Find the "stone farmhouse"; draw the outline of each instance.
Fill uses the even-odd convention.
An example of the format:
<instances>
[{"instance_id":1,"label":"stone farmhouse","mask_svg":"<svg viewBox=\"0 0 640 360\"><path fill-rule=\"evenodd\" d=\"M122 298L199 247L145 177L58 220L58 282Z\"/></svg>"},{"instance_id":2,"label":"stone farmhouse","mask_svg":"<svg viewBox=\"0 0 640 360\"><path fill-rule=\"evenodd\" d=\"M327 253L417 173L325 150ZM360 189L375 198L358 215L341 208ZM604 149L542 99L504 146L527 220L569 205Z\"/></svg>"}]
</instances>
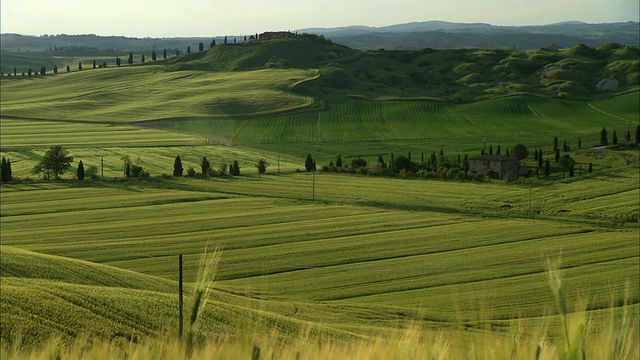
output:
<instances>
[{"instance_id":1,"label":"stone farmhouse","mask_svg":"<svg viewBox=\"0 0 640 360\"><path fill-rule=\"evenodd\" d=\"M289 31L279 31L277 32L265 32L260 34L259 36L259 40L262 41L274 39L291 38L297 36L293 33Z\"/></svg>"},{"instance_id":2,"label":"stone farmhouse","mask_svg":"<svg viewBox=\"0 0 640 360\"><path fill-rule=\"evenodd\" d=\"M485 154L469 159L469 170L476 173L483 173L490 177L500 179L511 176L516 176L519 172L519 162L517 158L509 156L490 154Z\"/></svg>"}]
</instances>

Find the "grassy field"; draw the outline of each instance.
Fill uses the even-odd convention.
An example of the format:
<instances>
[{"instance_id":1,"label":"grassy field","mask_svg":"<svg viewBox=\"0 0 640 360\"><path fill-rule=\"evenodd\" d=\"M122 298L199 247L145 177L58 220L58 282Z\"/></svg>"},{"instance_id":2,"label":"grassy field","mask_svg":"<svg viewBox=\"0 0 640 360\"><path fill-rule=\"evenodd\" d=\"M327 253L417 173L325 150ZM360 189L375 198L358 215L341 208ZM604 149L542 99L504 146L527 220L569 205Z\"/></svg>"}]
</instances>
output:
<instances>
[{"instance_id":1,"label":"grassy field","mask_svg":"<svg viewBox=\"0 0 640 360\"><path fill-rule=\"evenodd\" d=\"M204 248L222 250L215 285L197 332L219 340L229 336L236 345L249 327L252 339L267 334L308 337L322 343L324 339L377 341L391 333L417 327L425 334L455 338L465 329L497 342L519 327L533 349L539 327L554 345L562 338L562 318L548 278L548 260L562 262L563 287L571 312L593 320L592 333L598 337L612 329L610 313L637 324L640 283L638 152L632 147L596 149L602 126L620 137L638 124L639 93L602 100L582 101L510 96L466 105L429 101L381 101L313 98L290 91L299 84L318 78L317 70L269 69L241 72L172 71L156 65L86 71L35 79L2 79L1 156L10 158L15 181L1 186L2 272L2 352L17 343L16 336L28 348L56 335L71 340L87 332L108 342L174 334L177 323L177 257L183 253L188 298L193 293ZM580 168L578 176L564 179L555 164L551 177L508 183L501 181L480 182L299 172L309 151L321 166L341 153L347 162L358 155L373 163L379 154L412 152L415 159L443 149L451 160L458 154L479 154L485 136L488 146L508 148L521 141L532 149L541 147L549 158L554 137L569 144ZM30 171L51 145L64 145L74 157L71 173L80 159L87 166L104 166L105 181L77 181L70 173L58 182L33 181ZM238 159L242 176L171 178L175 155L180 155L184 167L199 170L202 157L206 155L214 168ZM122 158L127 156L153 175L147 179L122 179ZM258 175L254 165L262 157L271 164L265 175ZM464 335L451 354L464 353ZM595 172L585 173L590 161Z\"/></svg>"}]
</instances>

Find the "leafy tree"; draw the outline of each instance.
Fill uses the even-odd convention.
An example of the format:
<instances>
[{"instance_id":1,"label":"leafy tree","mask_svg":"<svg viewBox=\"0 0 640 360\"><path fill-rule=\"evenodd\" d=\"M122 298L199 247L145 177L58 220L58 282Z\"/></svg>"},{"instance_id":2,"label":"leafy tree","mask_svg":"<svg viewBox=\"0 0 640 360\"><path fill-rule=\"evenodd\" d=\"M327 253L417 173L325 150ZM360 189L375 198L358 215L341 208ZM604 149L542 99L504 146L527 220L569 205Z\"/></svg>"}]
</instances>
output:
<instances>
[{"instance_id":1,"label":"leafy tree","mask_svg":"<svg viewBox=\"0 0 640 360\"><path fill-rule=\"evenodd\" d=\"M78 66L78 70L83 70L82 64L81 61L79 61Z\"/></svg>"},{"instance_id":2,"label":"leafy tree","mask_svg":"<svg viewBox=\"0 0 640 360\"><path fill-rule=\"evenodd\" d=\"M106 61L103 61L102 67L105 68L107 68L107 64Z\"/></svg>"},{"instance_id":3,"label":"leafy tree","mask_svg":"<svg viewBox=\"0 0 640 360\"><path fill-rule=\"evenodd\" d=\"M341 156L342 155L339 155L337 156L336 167L341 168L343 166L343 162Z\"/></svg>"},{"instance_id":4,"label":"leafy tree","mask_svg":"<svg viewBox=\"0 0 640 360\"><path fill-rule=\"evenodd\" d=\"M267 167L271 166L270 165L265 159L260 159L255 166L258 170L259 175L260 174L264 174L266 171Z\"/></svg>"},{"instance_id":5,"label":"leafy tree","mask_svg":"<svg viewBox=\"0 0 640 360\"><path fill-rule=\"evenodd\" d=\"M600 144L601 146L605 146L609 144L608 143L607 131L605 127L603 127L600 133Z\"/></svg>"},{"instance_id":6,"label":"leafy tree","mask_svg":"<svg viewBox=\"0 0 640 360\"><path fill-rule=\"evenodd\" d=\"M377 161L379 165L382 169L386 169L387 167L387 165L384 160L382 156L383 155L379 155Z\"/></svg>"},{"instance_id":7,"label":"leafy tree","mask_svg":"<svg viewBox=\"0 0 640 360\"><path fill-rule=\"evenodd\" d=\"M129 65L132 65L133 63L133 54L131 51L130 53L127 61Z\"/></svg>"},{"instance_id":8,"label":"leafy tree","mask_svg":"<svg viewBox=\"0 0 640 360\"><path fill-rule=\"evenodd\" d=\"M97 166L93 166L93 165L85 169L85 177L88 177L93 180L96 180L100 178L99 174L99 170Z\"/></svg>"},{"instance_id":9,"label":"leafy tree","mask_svg":"<svg viewBox=\"0 0 640 360\"><path fill-rule=\"evenodd\" d=\"M549 159L546 159L544 169L544 173L547 178L550 174L550 163Z\"/></svg>"},{"instance_id":10,"label":"leafy tree","mask_svg":"<svg viewBox=\"0 0 640 360\"><path fill-rule=\"evenodd\" d=\"M5 158L6 157L2 157L0 169L0 178L2 182L6 183L12 180L12 176L11 165L10 160Z\"/></svg>"},{"instance_id":11,"label":"leafy tree","mask_svg":"<svg viewBox=\"0 0 640 360\"><path fill-rule=\"evenodd\" d=\"M141 63L145 63L145 56L143 53L141 56Z\"/></svg>"},{"instance_id":12,"label":"leafy tree","mask_svg":"<svg viewBox=\"0 0 640 360\"><path fill-rule=\"evenodd\" d=\"M227 163L222 163L219 168L219 171L220 175L225 175L228 169L228 167Z\"/></svg>"},{"instance_id":13,"label":"leafy tree","mask_svg":"<svg viewBox=\"0 0 640 360\"><path fill-rule=\"evenodd\" d=\"M357 158L355 159L353 159L351 164L352 168L357 169L364 168L367 166L367 162L365 159Z\"/></svg>"},{"instance_id":14,"label":"leafy tree","mask_svg":"<svg viewBox=\"0 0 640 360\"><path fill-rule=\"evenodd\" d=\"M84 166L82 160L80 160L78 164L77 171L76 170L77 179L80 180L84 180L85 176L85 171Z\"/></svg>"},{"instance_id":15,"label":"leafy tree","mask_svg":"<svg viewBox=\"0 0 640 360\"><path fill-rule=\"evenodd\" d=\"M394 161L394 171L396 172L407 171L411 171L413 168L413 164L411 160L407 157L400 155Z\"/></svg>"},{"instance_id":16,"label":"leafy tree","mask_svg":"<svg viewBox=\"0 0 640 360\"><path fill-rule=\"evenodd\" d=\"M562 156L561 156L559 160L559 164L563 170L563 179L565 176L565 171L570 171L571 167L575 165L575 161L570 155L566 154Z\"/></svg>"},{"instance_id":17,"label":"leafy tree","mask_svg":"<svg viewBox=\"0 0 640 360\"><path fill-rule=\"evenodd\" d=\"M116 57L116 66L119 66L117 67L121 66L121 59L118 57Z\"/></svg>"},{"instance_id":18,"label":"leafy tree","mask_svg":"<svg viewBox=\"0 0 640 360\"><path fill-rule=\"evenodd\" d=\"M191 178L195 177L196 173L195 169L193 167L189 167L187 170L186 176Z\"/></svg>"},{"instance_id":19,"label":"leafy tree","mask_svg":"<svg viewBox=\"0 0 640 360\"><path fill-rule=\"evenodd\" d=\"M314 163L314 161L310 153L309 153L305 161L305 167L306 171L310 172L315 170Z\"/></svg>"},{"instance_id":20,"label":"leafy tree","mask_svg":"<svg viewBox=\"0 0 640 360\"><path fill-rule=\"evenodd\" d=\"M525 145L521 144L516 144L512 150L512 152L513 156L519 160L521 160L526 159L529 155L529 151Z\"/></svg>"},{"instance_id":21,"label":"leafy tree","mask_svg":"<svg viewBox=\"0 0 640 360\"><path fill-rule=\"evenodd\" d=\"M32 74L32 69L29 68L28 71L28 76L31 76Z\"/></svg>"},{"instance_id":22,"label":"leafy tree","mask_svg":"<svg viewBox=\"0 0 640 360\"><path fill-rule=\"evenodd\" d=\"M201 53L204 49L204 44L203 42L199 42L199 50Z\"/></svg>"},{"instance_id":23,"label":"leafy tree","mask_svg":"<svg viewBox=\"0 0 640 360\"><path fill-rule=\"evenodd\" d=\"M181 177L183 174L183 168L181 160L179 155L177 155L175 159L174 164L173 176L176 177Z\"/></svg>"},{"instance_id":24,"label":"leafy tree","mask_svg":"<svg viewBox=\"0 0 640 360\"><path fill-rule=\"evenodd\" d=\"M58 145L50 147L50 149L46 151L44 156L40 162L32 169L32 174L42 174L43 178L49 180L53 176L56 180L68 170L73 159L73 157L68 155L68 151L61 146Z\"/></svg>"},{"instance_id":25,"label":"leafy tree","mask_svg":"<svg viewBox=\"0 0 640 360\"><path fill-rule=\"evenodd\" d=\"M211 167L210 163L206 157L205 155L202 159L201 166L201 170L202 174L206 176L207 175L210 173Z\"/></svg>"},{"instance_id":26,"label":"leafy tree","mask_svg":"<svg viewBox=\"0 0 640 360\"><path fill-rule=\"evenodd\" d=\"M229 166L229 173L234 176L236 176L240 175L240 168L237 160L233 160L235 161Z\"/></svg>"},{"instance_id":27,"label":"leafy tree","mask_svg":"<svg viewBox=\"0 0 640 360\"><path fill-rule=\"evenodd\" d=\"M618 143L617 133L614 129L612 136L612 143L613 145L617 145Z\"/></svg>"},{"instance_id":28,"label":"leafy tree","mask_svg":"<svg viewBox=\"0 0 640 360\"><path fill-rule=\"evenodd\" d=\"M40 72L40 73L43 77L46 73L46 68L43 66L42 65Z\"/></svg>"},{"instance_id":29,"label":"leafy tree","mask_svg":"<svg viewBox=\"0 0 640 360\"><path fill-rule=\"evenodd\" d=\"M153 50L151 55L152 59L152 61L156 61L157 57L157 55L155 51L156 50Z\"/></svg>"}]
</instances>

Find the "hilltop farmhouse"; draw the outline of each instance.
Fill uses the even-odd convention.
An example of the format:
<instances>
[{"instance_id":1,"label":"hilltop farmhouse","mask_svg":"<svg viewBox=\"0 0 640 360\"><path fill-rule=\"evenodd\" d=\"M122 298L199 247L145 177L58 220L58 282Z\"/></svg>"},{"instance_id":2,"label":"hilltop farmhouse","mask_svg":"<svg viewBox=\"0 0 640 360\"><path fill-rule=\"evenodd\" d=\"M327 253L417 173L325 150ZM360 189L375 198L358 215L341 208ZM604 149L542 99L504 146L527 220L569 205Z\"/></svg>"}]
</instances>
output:
<instances>
[{"instance_id":1,"label":"hilltop farmhouse","mask_svg":"<svg viewBox=\"0 0 640 360\"><path fill-rule=\"evenodd\" d=\"M506 177L518 175L519 163L517 158L509 156L490 154L485 154L469 159L469 170L473 172L486 174L488 177L502 179Z\"/></svg>"},{"instance_id":2,"label":"hilltop farmhouse","mask_svg":"<svg viewBox=\"0 0 640 360\"><path fill-rule=\"evenodd\" d=\"M260 34L259 36L259 40L262 41L274 39L291 38L297 36L293 33L289 31L278 31L276 32L265 32Z\"/></svg>"}]
</instances>

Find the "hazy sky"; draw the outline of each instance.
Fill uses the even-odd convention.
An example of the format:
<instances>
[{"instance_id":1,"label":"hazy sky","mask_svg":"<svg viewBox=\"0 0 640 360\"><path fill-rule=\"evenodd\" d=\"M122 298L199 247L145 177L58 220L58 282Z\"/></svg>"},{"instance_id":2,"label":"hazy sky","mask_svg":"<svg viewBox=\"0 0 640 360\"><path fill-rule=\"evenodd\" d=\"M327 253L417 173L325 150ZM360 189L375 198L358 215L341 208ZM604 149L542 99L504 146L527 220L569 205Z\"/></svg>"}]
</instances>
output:
<instances>
[{"instance_id":1,"label":"hazy sky","mask_svg":"<svg viewBox=\"0 0 640 360\"><path fill-rule=\"evenodd\" d=\"M312 27L332 27L352 25L383 26L416 21L439 20L455 22L482 22L497 25L534 25L573 20L595 23L629 21L638 21L640 16L639 0L394 0L161 0L116 0L98 1L76 0L57 1L45 0L0 0L0 32L35 35L50 34L81 34L118 35L140 37L166 37L232 35L243 35L272 30L293 30Z\"/></svg>"}]
</instances>

